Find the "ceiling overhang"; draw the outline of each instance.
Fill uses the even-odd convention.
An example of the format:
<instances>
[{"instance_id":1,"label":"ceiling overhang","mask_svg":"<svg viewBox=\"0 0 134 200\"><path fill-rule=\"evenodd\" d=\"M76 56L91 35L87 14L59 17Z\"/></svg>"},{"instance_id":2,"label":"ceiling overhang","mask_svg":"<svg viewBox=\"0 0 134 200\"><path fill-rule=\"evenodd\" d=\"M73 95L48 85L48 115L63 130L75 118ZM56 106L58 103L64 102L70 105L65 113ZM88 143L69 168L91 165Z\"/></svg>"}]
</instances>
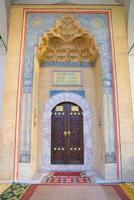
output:
<instances>
[{"instance_id":1,"label":"ceiling overhang","mask_svg":"<svg viewBox=\"0 0 134 200\"><path fill-rule=\"evenodd\" d=\"M107 5L111 4L115 5L124 4L125 2L125 0L108 0L110 1L106 0L68 0L70 1L66 0L14 0L16 1L12 1L16 4L88 4L86 5L90 4L88 5L93 4L100 4L104 5L107 4Z\"/></svg>"}]
</instances>

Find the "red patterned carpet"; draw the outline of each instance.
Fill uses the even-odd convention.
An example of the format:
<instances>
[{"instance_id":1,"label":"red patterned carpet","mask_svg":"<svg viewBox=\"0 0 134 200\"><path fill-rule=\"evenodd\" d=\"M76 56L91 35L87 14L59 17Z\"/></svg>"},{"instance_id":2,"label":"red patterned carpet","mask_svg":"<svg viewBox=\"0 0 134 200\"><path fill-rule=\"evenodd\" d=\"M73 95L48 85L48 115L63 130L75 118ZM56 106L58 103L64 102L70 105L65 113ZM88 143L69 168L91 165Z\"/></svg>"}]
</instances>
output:
<instances>
[{"instance_id":1,"label":"red patterned carpet","mask_svg":"<svg viewBox=\"0 0 134 200\"><path fill-rule=\"evenodd\" d=\"M128 195L128 193L131 193L131 197L132 196L132 192L130 192L130 190L131 189L125 190L125 186L115 184L111 185L103 185L92 184L89 178L84 172L50 172L44 179L42 183L42 184L30 185L27 191L21 199L22 200L74 200L128 200L132 199Z\"/></svg>"},{"instance_id":2,"label":"red patterned carpet","mask_svg":"<svg viewBox=\"0 0 134 200\"><path fill-rule=\"evenodd\" d=\"M91 185L63 185L31 185L21 199L22 200L132 200L128 196L119 185L95 185L89 184Z\"/></svg>"},{"instance_id":3,"label":"red patterned carpet","mask_svg":"<svg viewBox=\"0 0 134 200\"><path fill-rule=\"evenodd\" d=\"M87 183L91 183L90 178L85 175L84 173L78 172L52 172L50 173L49 173L47 177L45 177L43 181L42 182L42 183L47 184L77 184L82 183L80 184L84 183L86 184Z\"/></svg>"}]
</instances>

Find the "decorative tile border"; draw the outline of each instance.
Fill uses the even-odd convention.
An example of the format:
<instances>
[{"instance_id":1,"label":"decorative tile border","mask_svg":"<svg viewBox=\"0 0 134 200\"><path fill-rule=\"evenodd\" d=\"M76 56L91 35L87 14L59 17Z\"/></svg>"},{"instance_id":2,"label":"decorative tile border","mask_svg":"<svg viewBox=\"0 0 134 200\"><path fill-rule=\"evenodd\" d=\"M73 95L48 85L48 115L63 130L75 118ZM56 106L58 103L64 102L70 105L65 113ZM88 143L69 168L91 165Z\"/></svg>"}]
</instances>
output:
<instances>
[{"instance_id":1,"label":"decorative tile border","mask_svg":"<svg viewBox=\"0 0 134 200\"><path fill-rule=\"evenodd\" d=\"M79 95L83 97L85 97L85 91L83 90L50 90L50 97L51 97L58 94L63 93L73 93Z\"/></svg>"}]
</instances>

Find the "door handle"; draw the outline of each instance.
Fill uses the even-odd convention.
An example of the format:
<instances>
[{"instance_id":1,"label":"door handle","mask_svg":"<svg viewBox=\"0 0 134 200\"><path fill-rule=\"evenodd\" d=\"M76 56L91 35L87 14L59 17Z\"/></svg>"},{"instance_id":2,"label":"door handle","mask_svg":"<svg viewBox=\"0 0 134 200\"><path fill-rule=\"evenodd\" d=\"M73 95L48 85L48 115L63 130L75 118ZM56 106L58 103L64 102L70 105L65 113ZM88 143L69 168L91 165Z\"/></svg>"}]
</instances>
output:
<instances>
[{"instance_id":1,"label":"door handle","mask_svg":"<svg viewBox=\"0 0 134 200\"><path fill-rule=\"evenodd\" d=\"M69 132L68 130L68 136L72 135L71 134L70 130Z\"/></svg>"},{"instance_id":2,"label":"door handle","mask_svg":"<svg viewBox=\"0 0 134 200\"><path fill-rule=\"evenodd\" d=\"M64 136L67 136L68 132L66 131L64 131Z\"/></svg>"},{"instance_id":3,"label":"door handle","mask_svg":"<svg viewBox=\"0 0 134 200\"><path fill-rule=\"evenodd\" d=\"M69 131L64 131L64 136L70 136L71 134L71 132Z\"/></svg>"}]
</instances>

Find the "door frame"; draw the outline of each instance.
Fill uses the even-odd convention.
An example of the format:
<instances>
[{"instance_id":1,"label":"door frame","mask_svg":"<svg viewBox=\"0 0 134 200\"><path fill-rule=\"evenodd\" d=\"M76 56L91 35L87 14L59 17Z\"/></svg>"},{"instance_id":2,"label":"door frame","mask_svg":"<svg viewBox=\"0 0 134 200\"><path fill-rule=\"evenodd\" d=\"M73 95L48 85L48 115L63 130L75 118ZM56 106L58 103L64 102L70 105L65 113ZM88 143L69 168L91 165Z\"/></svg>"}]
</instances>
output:
<instances>
[{"instance_id":1,"label":"door frame","mask_svg":"<svg viewBox=\"0 0 134 200\"><path fill-rule=\"evenodd\" d=\"M83 111L79 105L74 103L65 101L66 102L62 102L54 107L51 112L52 113L51 120L51 164L57 164L55 158L55 154L58 153L59 153L62 158L62 162L58 164L73 164L74 165L83 164L84 157L83 144ZM72 146L72 144L70 147L71 142L71 139L74 133L75 135L76 133L71 131L72 125L73 121L74 122L76 114L78 116L79 124L78 122L79 129L79 133L78 131L77 136L79 139L79 145L77 143L77 149L78 147L81 149L79 150L74 150L75 147L76 149L76 144ZM58 130L60 133L60 137L62 138L62 149L64 146L64 150L61 150L63 151L57 149L58 147L55 149L55 145L57 146L55 143L56 134L58 134L55 132L56 126L56 124L55 120L59 122L61 119L62 125L60 123L61 128L60 130L58 129ZM74 153L77 157L77 154L79 158L77 161L77 163L69 163L72 161L71 158L71 153ZM72 106L76 106L80 108L79 109L78 111L72 111ZM63 110L57 111L55 110L57 106L62 106L63 108ZM70 130L72 134L69 135L68 132ZM68 133L66 134L68 135L64 135L64 132ZM58 146L60 146L61 145L59 142ZM70 152L70 148L74 148L71 150ZM75 115L71 115L74 113L75 113ZM56 128L59 128L59 125L58 127Z\"/></svg>"},{"instance_id":2,"label":"door frame","mask_svg":"<svg viewBox=\"0 0 134 200\"><path fill-rule=\"evenodd\" d=\"M87 100L84 98L76 94L72 93L61 93L52 97L44 104L43 113L42 127L41 138L41 145L40 152L41 154L39 158L40 165L40 169L42 170L49 171L54 170L79 170L83 171L84 170L88 170L92 169L93 162L92 155L92 115L91 108ZM80 106L83 111L83 130L84 150L84 164L81 164L77 165L77 169L76 169L76 165L69 164L67 165L59 165L51 164L51 112L52 110L56 105L61 103L62 102L71 102Z\"/></svg>"}]
</instances>

